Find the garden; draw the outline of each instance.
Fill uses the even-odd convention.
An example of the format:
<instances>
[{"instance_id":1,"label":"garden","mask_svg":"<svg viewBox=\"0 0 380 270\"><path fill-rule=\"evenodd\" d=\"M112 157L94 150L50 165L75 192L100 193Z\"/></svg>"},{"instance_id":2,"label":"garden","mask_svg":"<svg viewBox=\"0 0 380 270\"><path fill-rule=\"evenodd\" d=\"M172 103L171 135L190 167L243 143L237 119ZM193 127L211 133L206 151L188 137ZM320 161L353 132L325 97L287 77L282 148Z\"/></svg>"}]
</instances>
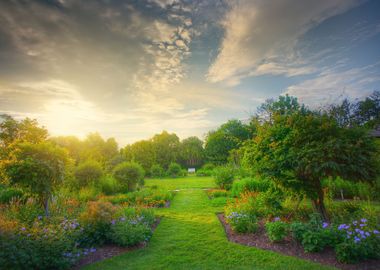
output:
<instances>
[{"instance_id":1,"label":"garden","mask_svg":"<svg viewBox=\"0 0 380 270\"><path fill-rule=\"evenodd\" d=\"M369 103L379 109L379 94L376 92L366 100L351 105L352 109L349 114L336 105L324 111L313 111L298 103L297 99L287 96L264 103L248 124L233 119L207 134L204 142L196 137L179 140L178 136L165 131L150 138L119 148L114 138L104 139L97 133L90 134L83 140L71 136L53 137L33 119L18 120L4 115L0 124L1 159L0 184L0 269L274 269L287 268L292 269L380 269L380 215L379 140L369 133L378 123L379 116L368 116ZM188 173L187 168L195 168L195 173Z\"/></svg>"}]
</instances>

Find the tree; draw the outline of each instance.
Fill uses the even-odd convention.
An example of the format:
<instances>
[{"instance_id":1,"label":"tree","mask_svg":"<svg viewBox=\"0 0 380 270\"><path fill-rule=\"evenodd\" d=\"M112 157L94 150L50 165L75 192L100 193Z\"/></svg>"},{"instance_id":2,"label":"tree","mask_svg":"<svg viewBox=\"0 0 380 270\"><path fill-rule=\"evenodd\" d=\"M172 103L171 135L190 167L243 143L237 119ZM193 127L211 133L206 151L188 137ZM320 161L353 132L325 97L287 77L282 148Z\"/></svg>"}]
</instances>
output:
<instances>
[{"instance_id":1,"label":"tree","mask_svg":"<svg viewBox=\"0 0 380 270\"><path fill-rule=\"evenodd\" d=\"M239 120L229 120L228 122L222 125L215 131L209 132L206 138L205 147L205 154L207 160L216 164L222 164L226 163L229 155L229 152L234 149L238 149L242 144L243 142L251 137L251 134L249 126L245 125Z\"/></svg>"},{"instance_id":2,"label":"tree","mask_svg":"<svg viewBox=\"0 0 380 270\"><path fill-rule=\"evenodd\" d=\"M130 161L134 161L138 163L143 167L146 172L149 172L150 169L155 162L156 160L156 154L154 146L151 140L142 140L137 142L136 142L131 145L126 147L124 151L124 152L126 156L130 156Z\"/></svg>"},{"instance_id":3,"label":"tree","mask_svg":"<svg viewBox=\"0 0 380 270\"><path fill-rule=\"evenodd\" d=\"M202 165L204 156L203 141L198 138L199 137L193 136L182 140L180 147L180 155L181 163L186 167L198 167Z\"/></svg>"},{"instance_id":4,"label":"tree","mask_svg":"<svg viewBox=\"0 0 380 270\"><path fill-rule=\"evenodd\" d=\"M300 110L291 114L273 114L271 123L267 122L260 126L251 146L250 157L250 162L257 172L266 177L271 178L284 187L300 192L305 192L312 201L315 208L327 221L328 217L324 202L324 196L321 184L322 179L329 177L334 178L339 176L345 179L354 181L361 180L369 181L375 178L379 168L376 160L377 152L373 138L369 137L367 132L361 128L341 128L334 119L327 115L314 112L307 112Z\"/></svg>"},{"instance_id":5,"label":"tree","mask_svg":"<svg viewBox=\"0 0 380 270\"><path fill-rule=\"evenodd\" d=\"M172 162L169 166L168 171L168 175L171 177L176 177L180 176L182 168L181 167L178 163L176 163Z\"/></svg>"},{"instance_id":6,"label":"tree","mask_svg":"<svg viewBox=\"0 0 380 270\"><path fill-rule=\"evenodd\" d=\"M168 168L170 163L172 162L176 162L178 158L179 154L179 150L180 142L178 137L175 133L170 134L166 131L164 131L160 134L156 134L152 139L152 143L155 151L156 161L156 163L160 165L164 168L166 169Z\"/></svg>"},{"instance_id":7,"label":"tree","mask_svg":"<svg viewBox=\"0 0 380 270\"><path fill-rule=\"evenodd\" d=\"M154 166L153 164L150 170L151 177L160 178L164 175L164 171L162 167L158 164L154 164Z\"/></svg>"},{"instance_id":8,"label":"tree","mask_svg":"<svg viewBox=\"0 0 380 270\"><path fill-rule=\"evenodd\" d=\"M118 154L118 147L114 138L110 138L106 141L97 133L90 133L83 142L83 150L81 153L81 161L88 160L88 159L95 160L99 162L105 167L106 162Z\"/></svg>"},{"instance_id":9,"label":"tree","mask_svg":"<svg viewBox=\"0 0 380 270\"><path fill-rule=\"evenodd\" d=\"M221 188L229 190L232 186L232 184L234 180L234 170L232 167L226 166L221 166L223 167L219 167L214 170L214 177L216 185Z\"/></svg>"},{"instance_id":10,"label":"tree","mask_svg":"<svg viewBox=\"0 0 380 270\"><path fill-rule=\"evenodd\" d=\"M88 160L81 164L79 164L75 171L75 177L81 187L87 186L91 183L97 183L103 175L103 170L99 162L91 160Z\"/></svg>"},{"instance_id":11,"label":"tree","mask_svg":"<svg viewBox=\"0 0 380 270\"><path fill-rule=\"evenodd\" d=\"M137 184L142 183L144 178L144 171L141 165L138 164L133 162L123 162L116 166L113 172L114 177L122 186L126 186L128 191L134 191L136 188Z\"/></svg>"},{"instance_id":12,"label":"tree","mask_svg":"<svg viewBox=\"0 0 380 270\"><path fill-rule=\"evenodd\" d=\"M65 174L65 166L68 161L68 156L66 151L62 148L47 142L33 144L29 142L19 144L17 148L11 152L9 160L5 161L3 166L6 174L10 180L11 184L21 187L36 195L44 207L46 216L49 216L49 201L52 195L59 185L63 182Z\"/></svg>"}]
</instances>

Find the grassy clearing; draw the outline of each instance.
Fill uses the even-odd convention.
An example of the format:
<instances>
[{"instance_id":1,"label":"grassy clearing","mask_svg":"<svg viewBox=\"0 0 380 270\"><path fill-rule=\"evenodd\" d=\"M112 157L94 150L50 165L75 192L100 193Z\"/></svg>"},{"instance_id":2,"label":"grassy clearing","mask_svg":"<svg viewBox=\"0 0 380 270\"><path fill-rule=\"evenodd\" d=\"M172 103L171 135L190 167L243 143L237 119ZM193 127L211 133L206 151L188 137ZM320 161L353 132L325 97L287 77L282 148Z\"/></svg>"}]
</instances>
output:
<instances>
[{"instance_id":1,"label":"grassy clearing","mask_svg":"<svg viewBox=\"0 0 380 270\"><path fill-rule=\"evenodd\" d=\"M145 186L153 186L155 185L161 188L172 190L180 189L203 188L208 188L215 187L215 185L214 181L212 177L204 177L188 176L190 177L174 178L154 179L150 179L146 180Z\"/></svg>"},{"instance_id":2,"label":"grassy clearing","mask_svg":"<svg viewBox=\"0 0 380 270\"><path fill-rule=\"evenodd\" d=\"M103 269L107 270L120 269L286 269L333 269L303 260L278 254L270 251L266 251L231 243L227 239L223 229L215 214L223 209L222 205L213 206L203 190L191 188L213 187L212 178L195 178L176 179L148 180L146 185L158 185L162 187L173 189L180 189L189 188L178 192L174 199L170 208L158 209L158 213L164 217L155 232L148 247L121 255L86 267L83 269Z\"/></svg>"}]
</instances>

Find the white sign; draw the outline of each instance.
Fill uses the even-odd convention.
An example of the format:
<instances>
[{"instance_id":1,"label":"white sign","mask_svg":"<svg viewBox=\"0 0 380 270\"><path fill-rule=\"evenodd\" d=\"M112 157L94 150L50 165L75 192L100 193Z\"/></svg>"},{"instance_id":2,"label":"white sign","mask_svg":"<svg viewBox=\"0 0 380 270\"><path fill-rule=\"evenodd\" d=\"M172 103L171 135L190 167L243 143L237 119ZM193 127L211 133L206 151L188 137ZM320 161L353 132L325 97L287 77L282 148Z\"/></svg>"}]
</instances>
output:
<instances>
[{"instance_id":1,"label":"white sign","mask_svg":"<svg viewBox=\"0 0 380 270\"><path fill-rule=\"evenodd\" d=\"M188 168L188 173L195 173L196 169L195 171L195 168Z\"/></svg>"}]
</instances>

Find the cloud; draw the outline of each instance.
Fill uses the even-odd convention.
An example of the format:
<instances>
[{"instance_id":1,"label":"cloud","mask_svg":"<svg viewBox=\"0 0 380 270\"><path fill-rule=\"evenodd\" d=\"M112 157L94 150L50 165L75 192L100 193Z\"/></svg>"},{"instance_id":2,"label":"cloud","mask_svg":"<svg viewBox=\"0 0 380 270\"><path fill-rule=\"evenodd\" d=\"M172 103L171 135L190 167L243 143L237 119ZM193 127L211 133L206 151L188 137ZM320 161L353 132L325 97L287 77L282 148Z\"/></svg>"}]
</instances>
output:
<instances>
[{"instance_id":1,"label":"cloud","mask_svg":"<svg viewBox=\"0 0 380 270\"><path fill-rule=\"evenodd\" d=\"M340 102L345 98L354 99L358 98L360 99L364 98L373 92L376 89L372 89L373 83L380 82L380 61L374 64L361 67L342 70L341 68L330 68L325 70L315 78L307 80L295 85L289 86L283 94L287 94L298 97L300 101L314 108L322 107L327 104Z\"/></svg>"},{"instance_id":2,"label":"cloud","mask_svg":"<svg viewBox=\"0 0 380 270\"><path fill-rule=\"evenodd\" d=\"M307 74L315 71L304 62L296 52L295 49L298 41L306 32L328 18L343 12L353 7L359 1L349 0L332 0L314 1L292 0L268 2L263 0L259 1L239 0L230 2L230 9L221 23L225 32L217 57L208 70L207 79L212 82L225 82L230 85L238 85L242 79L251 76L266 74L282 74L288 76Z\"/></svg>"}]
</instances>

